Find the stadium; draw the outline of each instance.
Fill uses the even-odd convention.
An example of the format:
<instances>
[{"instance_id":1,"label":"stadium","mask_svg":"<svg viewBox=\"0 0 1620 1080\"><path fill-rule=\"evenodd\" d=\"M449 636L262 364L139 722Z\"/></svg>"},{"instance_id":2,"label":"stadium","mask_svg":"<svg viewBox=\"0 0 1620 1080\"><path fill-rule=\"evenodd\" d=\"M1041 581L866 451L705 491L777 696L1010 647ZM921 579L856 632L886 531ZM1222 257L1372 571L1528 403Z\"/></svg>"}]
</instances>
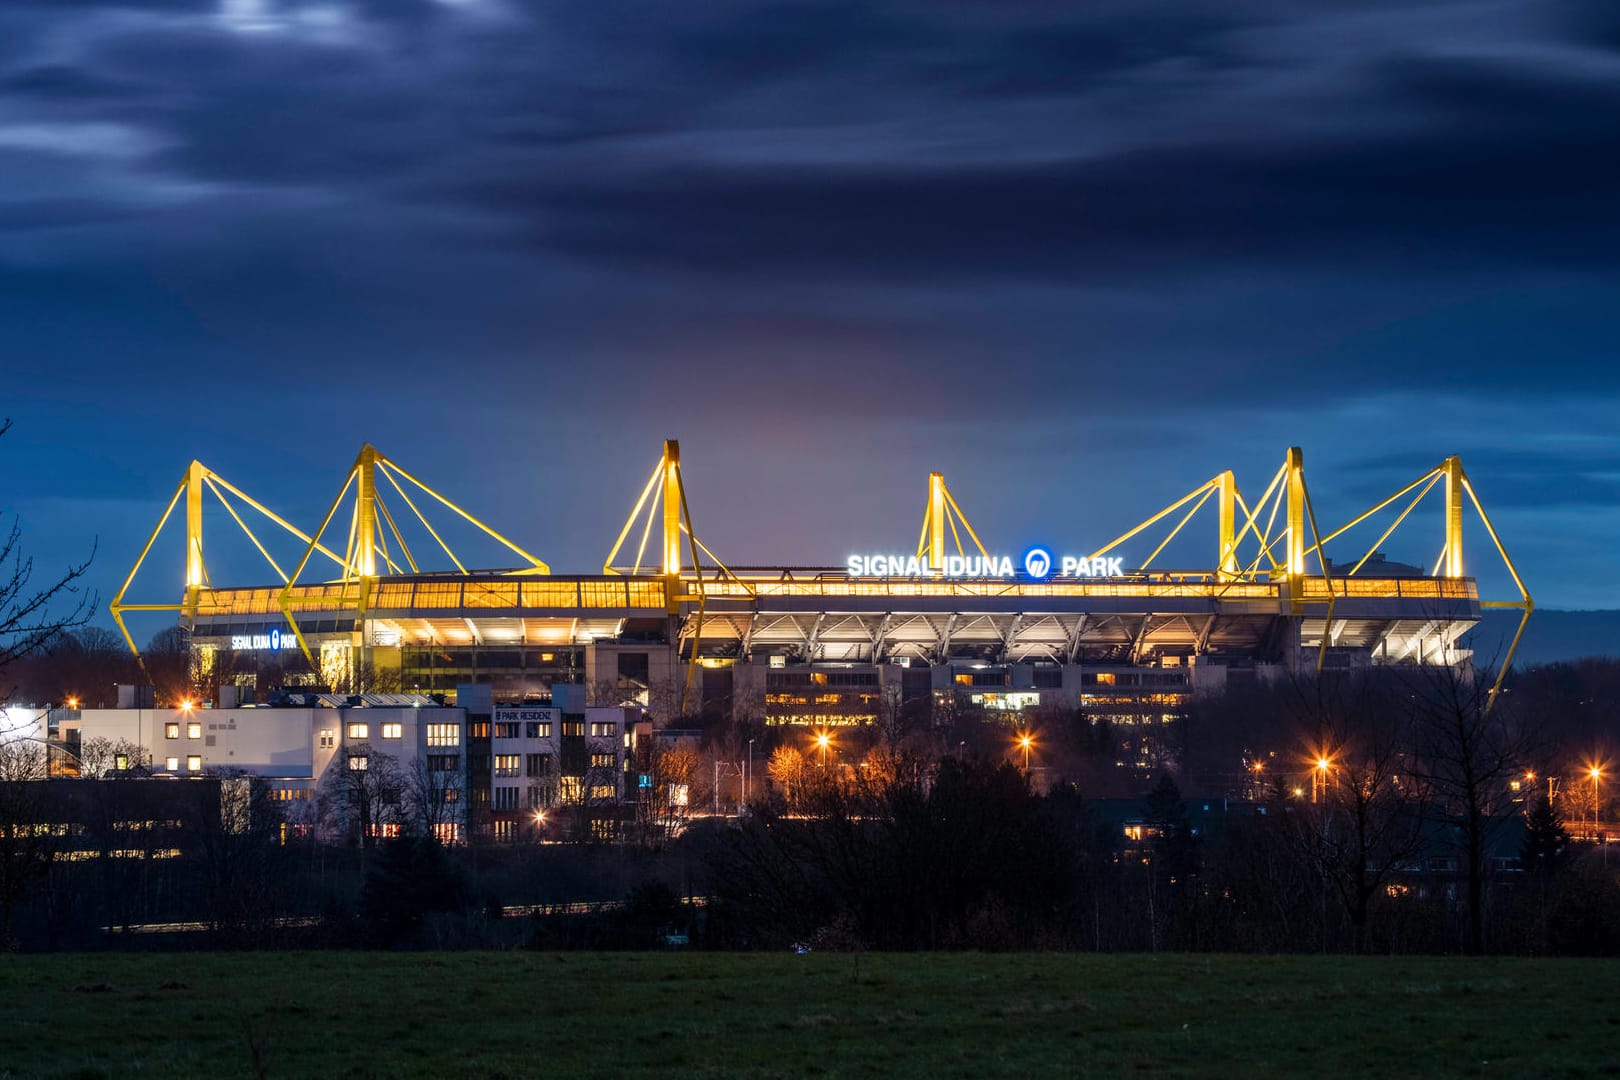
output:
<instances>
[{"instance_id":1,"label":"stadium","mask_svg":"<svg viewBox=\"0 0 1620 1080\"><path fill-rule=\"evenodd\" d=\"M1197 694L1304 672L1394 664L1468 664L1458 640L1490 606L1520 609L1520 633L1534 605L1458 458L1450 457L1337 528L1319 528L1299 448L1291 448L1257 499L1246 497L1231 470L1218 473L1096 551L988 550L939 473L930 475L916 546L856 553L829 567L727 566L698 537L688 505L677 442L669 440L598 573L561 574L369 445L361 449L323 520L307 533L197 461L191 463L110 608L132 651L127 614L172 613L189 636L194 670L236 683L248 696L284 684L451 695L457 685L488 684L496 702L533 701L560 685L584 686L593 704L640 703L666 724L684 716L722 715L774 724L860 724L880 721L889 709L963 707L1015 713L1037 706L1160 709ZM204 500L223 508L269 569L257 582L215 583L204 558ZM183 503L185 536L184 595L148 603L131 599L145 561ZM1462 560L1464 517L1477 517L1518 595L1483 601ZM1433 491L1442 513L1433 568L1391 563L1380 552L1397 530L1433 526L1413 514ZM442 538L445 519L476 530L508 556L505 568L471 569ZM1207 565L1177 570L1158 563L1178 535L1208 551ZM280 565L249 521L302 550L296 565ZM1334 562L1325 551L1333 542L1365 552L1353 562ZM443 557L450 569L427 569L429 552Z\"/></svg>"}]
</instances>

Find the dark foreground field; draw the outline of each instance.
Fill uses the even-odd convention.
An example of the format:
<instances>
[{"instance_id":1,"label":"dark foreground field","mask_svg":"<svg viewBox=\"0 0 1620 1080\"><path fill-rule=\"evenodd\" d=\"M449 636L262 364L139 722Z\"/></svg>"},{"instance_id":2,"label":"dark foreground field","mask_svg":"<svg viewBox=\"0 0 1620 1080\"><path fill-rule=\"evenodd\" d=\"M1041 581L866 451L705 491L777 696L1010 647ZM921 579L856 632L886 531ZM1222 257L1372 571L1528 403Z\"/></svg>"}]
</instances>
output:
<instances>
[{"instance_id":1,"label":"dark foreground field","mask_svg":"<svg viewBox=\"0 0 1620 1080\"><path fill-rule=\"evenodd\" d=\"M315 953L0 957L0 1077L243 1076L361 1077L694 1075L715 1076L1334 1076L1558 1076L1620 1072L1620 964L1604 961L1007 955L762 955Z\"/></svg>"}]
</instances>

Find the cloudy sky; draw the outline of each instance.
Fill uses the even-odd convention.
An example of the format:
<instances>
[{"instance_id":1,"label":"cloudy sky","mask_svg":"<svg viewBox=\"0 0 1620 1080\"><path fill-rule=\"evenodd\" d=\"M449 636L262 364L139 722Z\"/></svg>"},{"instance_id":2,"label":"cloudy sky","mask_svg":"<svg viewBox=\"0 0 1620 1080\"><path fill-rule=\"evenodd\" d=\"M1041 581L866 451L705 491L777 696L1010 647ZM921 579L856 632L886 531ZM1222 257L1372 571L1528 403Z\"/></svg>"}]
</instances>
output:
<instances>
[{"instance_id":1,"label":"cloudy sky","mask_svg":"<svg viewBox=\"0 0 1620 1080\"><path fill-rule=\"evenodd\" d=\"M368 440L565 571L597 567L666 437L680 437L699 535L735 563L839 564L849 551L914 543L928 470L940 470L989 544L1092 548L1226 466L1257 494L1290 445L1302 445L1322 524L1335 523L1459 452L1541 605L1620 608L1614 564L1620 527L1620 7L1611 0L1199 0L588 3L505 0L7 0L0 9L0 407L17 425L0 444L0 503L21 513L36 557L51 565L99 540L97 584L111 595L191 457L304 523L319 517L359 444ZM1391 557L1432 564L1440 542L1438 506L1388 544ZM179 550L160 550L144 599L166 599L179 581ZM1468 556L1488 592L1504 586L1475 527Z\"/></svg>"}]
</instances>

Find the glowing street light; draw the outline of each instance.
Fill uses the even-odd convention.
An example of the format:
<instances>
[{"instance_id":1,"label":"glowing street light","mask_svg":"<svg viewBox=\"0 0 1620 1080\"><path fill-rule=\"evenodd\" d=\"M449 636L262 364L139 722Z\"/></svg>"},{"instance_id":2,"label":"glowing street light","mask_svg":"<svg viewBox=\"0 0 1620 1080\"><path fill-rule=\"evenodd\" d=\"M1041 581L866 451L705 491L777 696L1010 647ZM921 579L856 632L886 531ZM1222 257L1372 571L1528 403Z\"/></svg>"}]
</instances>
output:
<instances>
[{"instance_id":1,"label":"glowing street light","mask_svg":"<svg viewBox=\"0 0 1620 1080\"><path fill-rule=\"evenodd\" d=\"M1033 742L1032 736L1028 733L1023 733L1017 740L1018 746L1022 749L1023 755L1023 766L1026 773L1029 771L1030 759L1030 753Z\"/></svg>"},{"instance_id":2,"label":"glowing street light","mask_svg":"<svg viewBox=\"0 0 1620 1080\"><path fill-rule=\"evenodd\" d=\"M1332 764L1331 760L1325 756L1319 756L1315 761L1312 773L1312 803L1318 803L1320 794L1325 788Z\"/></svg>"},{"instance_id":3,"label":"glowing street light","mask_svg":"<svg viewBox=\"0 0 1620 1080\"><path fill-rule=\"evenodd\" d=\"M1601 766L1593 763L1587 770L1592 781L1593 797L1593 805L1592 814L1594 839L1601 843L1602 839L1598 833L1599 784L1603 774Z\"/></svg>"},{"instance_id":4,"label":"glowing street light","mask_svg":"<svg viewBox=\"0 0 1620 1080\"><path fill-rule=\"evenodd\" d=\"M816 734L815 738L815 742L820 752L821 759L820 763L823 768L825 766L827 755L831 740L831 736L827 732L823 731Z\"/></svg>"}]
</instances>

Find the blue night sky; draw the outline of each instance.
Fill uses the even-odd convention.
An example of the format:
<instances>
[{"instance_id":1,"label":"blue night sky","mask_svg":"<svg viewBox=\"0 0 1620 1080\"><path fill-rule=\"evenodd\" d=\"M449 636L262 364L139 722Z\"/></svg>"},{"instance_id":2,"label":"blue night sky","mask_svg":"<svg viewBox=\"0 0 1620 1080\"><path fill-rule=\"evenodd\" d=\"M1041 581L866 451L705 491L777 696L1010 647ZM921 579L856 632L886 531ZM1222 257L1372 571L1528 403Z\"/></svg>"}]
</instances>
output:
<instances>
[{"instance_id":1,"label":"blue night sky","mask_svg":"<svg viewBox=\"0 0 1620 1080\"><path fill-rule=\"evenodd\" d=\"M0 9L0 407L17 425L0 444L0 503L20 513L42 571L100 544L95 583L109 598L193 456L306 526L316 522L360 443L369 441L565 571L595 570L668 435L681 438L699 535L735 563L841 564L849 551L913 545L929 469L938 469L992 547L1093 548L1226 466L1256 495L1291 444L1301 445L1324 528L1459 452L1542 607L1620 607L1613 557L1620 539L1620 7L1611 0L1189 0L1100 2L528 3L519 0L8 0ZM1441 538L1437 503L1387 545L1390 557L1432 564ZM180 581L179 543L157 554L142 599L172 599ZM1483 533L1470 522L1469 569L1505 597ZM1213 561L1213 520L1178 563ZM219 530L215 582L237 567ZM469 540L473 561L510 563Z\"/></svg>"}]
</instances>

